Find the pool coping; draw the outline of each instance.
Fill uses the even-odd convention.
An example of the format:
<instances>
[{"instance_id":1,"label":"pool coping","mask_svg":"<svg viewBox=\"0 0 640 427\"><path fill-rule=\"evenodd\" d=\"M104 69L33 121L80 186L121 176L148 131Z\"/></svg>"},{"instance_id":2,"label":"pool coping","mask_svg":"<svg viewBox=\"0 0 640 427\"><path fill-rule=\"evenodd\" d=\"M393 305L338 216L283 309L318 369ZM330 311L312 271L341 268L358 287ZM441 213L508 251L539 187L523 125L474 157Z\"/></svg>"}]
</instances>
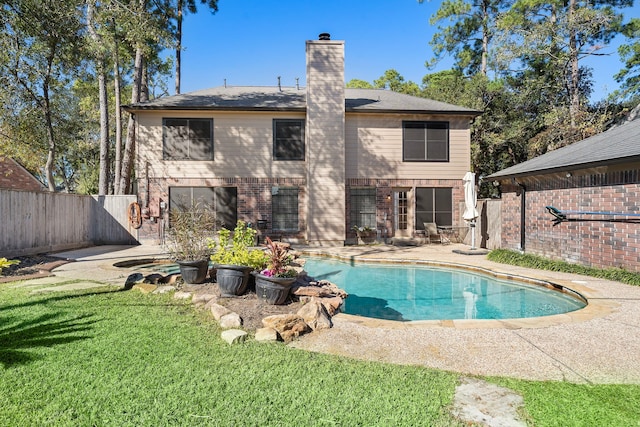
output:
<instances>
[{"instance_id":1,"label":"pool coping","mask_svg":"<svg viewBox=\"0 0 640 427\"><path fill-rule=\"evenodd\" d=\"M575 281L559 279L552 281L545 278L527 276L505 272L486 267L445 261L406 258L402 259L371 257L359 255L345 255L327 252L323 249L314 249L306 248L298 251L304 255L332 258L347 262L354 261L362 263L411 265L454 268L489 275L497 279L512 280L528 284L547 287L583 300L587 305L583 308L567 313L527 318L501 319L461 319L402 321L372 318L344 313L335 314L334 319L372 328L405 329L422 328L494 329L517 329L542 328L571 323L576 323L604 317L616 311L620 306L619 302L598 298L596 290Z\"/></svg>"}]
</instances>

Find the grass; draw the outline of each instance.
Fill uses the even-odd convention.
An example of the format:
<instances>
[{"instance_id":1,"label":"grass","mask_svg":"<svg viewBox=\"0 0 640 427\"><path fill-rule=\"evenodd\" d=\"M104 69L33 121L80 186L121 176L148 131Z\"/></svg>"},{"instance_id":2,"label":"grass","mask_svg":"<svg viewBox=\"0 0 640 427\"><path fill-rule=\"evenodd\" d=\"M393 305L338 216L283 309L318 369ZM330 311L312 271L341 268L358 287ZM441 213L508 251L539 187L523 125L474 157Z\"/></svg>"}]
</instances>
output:
<instances>
[{"instance_id":1,"label":"grass","mask_svg":"<svg viewBox=\"0 0 640 427\"><path fill-rule=\"evenodd\" d=\"M192 426L448 426L463 425L448 415L458 378L457 374L422 368L359 361L291 349L281 344L267 344L250 341L242 345L230 346L219 338L220 330L208 315L168 296L144 295L136 291L120 292L112 288L70 293L30 294L27 288L14 288L10 282L0 287L0 425L41 426L165 426L169 425ZM585 385L550 382L531 382L507 379L490 379L523 393L529 418L537 426L637 425L640 418L640 387Z\"/></svg>"},{"instance_id":2,"label":"grass","mask_svg":"<svg viewBox=\"0 0 640 427\"><path fill-rule=\"evenodd\" d=\"M589 267L577 264L573 264L562 261L557 261L534 255L528 254L523 254L516 251L503 249L497 249L490 252L487 258L492 261L506 264L537 269L577 274L600 278L619 282L637 286L640 286L640 274L628 271L621 268L610 268L604 269Z\"/></svg>"}]
</instances>

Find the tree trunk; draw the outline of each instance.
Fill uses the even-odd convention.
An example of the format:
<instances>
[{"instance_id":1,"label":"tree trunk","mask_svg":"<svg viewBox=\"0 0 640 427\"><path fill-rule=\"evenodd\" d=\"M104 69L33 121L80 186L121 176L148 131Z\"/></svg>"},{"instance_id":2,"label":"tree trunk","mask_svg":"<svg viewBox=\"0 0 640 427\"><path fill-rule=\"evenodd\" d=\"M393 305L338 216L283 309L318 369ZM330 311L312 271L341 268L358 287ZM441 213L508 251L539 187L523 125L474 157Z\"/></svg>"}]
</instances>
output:
<instances>
[{"instance_id":1,"label":"tree trunk","mask_svg":"<svg viewBox=\"0 0 640 427\"><path fill-rule=\"evenodd\" d=\"M96 69L98 80L100 121L100 161L99 180L98 195L106 195L109 191L109 172L110 168L109 161L109 119L108 102L105 63L105 54L101 39L94 27L94 13L95 5L94 1L87 1L87 29L90 37L94 45L93 47L96 53L95 57Z\"/></svg>"},{"instance_id":2,"label":"tree trunk","mask_svg":"<svg viewBox=\"0 0 640 427\"><path fill-rule=\"evenodd\" d=\"M43 84L43 90L44 112L47 132L48 152L47 160L45 166L45 174L47 181L49 191L54 192L56 191L53 172L56 152L55 134L54 133L51 114L48 83Z\"/></svg>"},{"instance_id":3,"label":"tree trunk","mask_svg":"<svg viewBox=\"0 0 640 427\"><path fill-rule=\"evenodd\" d=\"M489 0L483 0L482 5L483 20L482 29L482 43L481 66L481 71L482 76L487 77L487 70L489 38Z\"/></svg>"},{"instance_id":4,"label":"tree trunk","mask_svg":"<svg viewBox=\"0 0 640 427\"><path fill-rule=\"evenodd\" d=\"M576 118L580 108L579 89L579 64L575 18L576 0L569 0L568 23L570 31L569 36L569 51L570 71L569 86L570 106L569 110L571 127L576 127Z\"/></svg>"},{"instance_id":5,"label":"tree trunk","mask_svg":"<svg viewBox=\"0 0 640 427\"><path fill-rule=\"evenodd\" d=\"M130 192L131 178L135 154L136 137L135 122L131 114L128 121L127 134L123 156L122 165L120 187L120 194L127 194ZM139 44L136 48L131 103L134 104L140 101L141 86L143 67L143 47Z\"/></svg>"},{"instance_id":6,"label":"tree trunk","mask_svg":"<svg viewBox=\"0 0 640 427\"><path fill-rule=\"evenodd\" d=\"M182 32L183 10L184 0L178 0L177 9L177 28L176 35L177 39L176 54L175 83L175 94L180 94L181 70L181 46Z\"/></svg>"},{"instance_id":7,"label":"tree trunk","mask_svg":"<svg viewBox=\"0 0 640 427\"><path fill-rule=\"evenodd\" d=\"M97 67L99 88L100 120L100 159L99 186L98 195L105 195L109 193L109 173L110 169L109 146L109 121L108 100L104 62L99 58L100 65Z\"/></svg>"},{"instance_id":8,"label":"tree trunk","mask_svg":"<svg viewBox=\"0 0 640 427\"><path fill-rule=\"evenodd\" d=\"M118 47L116 42L114 53L114 75L115 115L115 161L114 194L121 194L120 189L122 154L122 123L121 100L121 89L119 63L118 52L117 53Z\"/></svg>"}]
</instances>

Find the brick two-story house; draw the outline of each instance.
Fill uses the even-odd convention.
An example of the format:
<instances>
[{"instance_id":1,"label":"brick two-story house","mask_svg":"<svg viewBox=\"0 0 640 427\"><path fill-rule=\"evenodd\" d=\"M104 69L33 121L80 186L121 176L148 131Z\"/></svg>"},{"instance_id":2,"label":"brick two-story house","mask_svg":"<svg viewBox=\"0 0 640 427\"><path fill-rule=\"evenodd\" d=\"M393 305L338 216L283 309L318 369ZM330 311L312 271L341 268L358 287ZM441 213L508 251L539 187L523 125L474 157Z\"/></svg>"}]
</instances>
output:
<instances>
[{"instance_id":1,"label":"brick two-story house","mask_svg":"<svg viewBox=\"0 0 640 427\"><path fill-rule=\"evenodd\" d=\"M461 177L470 169L470 124L480 111L383 90L344 88L344 41L333 41L324 33L320 39L306 42L307 87L218 87L127 106L127 110L135 115L137 138L137 165L136 172L139 200L148 219L141 230L141 240L160 240L168 218L168 210L182 201L202 200L216 210L219 219L231 228L238 218L265 227L264 233L281 235L283 240L319 245L341 245L355 236L351 230L354 225L374 227L380 237L411 236L427 222L453 226L460 216L459 203L464 197Z\"/></svg>"}]
</instances>

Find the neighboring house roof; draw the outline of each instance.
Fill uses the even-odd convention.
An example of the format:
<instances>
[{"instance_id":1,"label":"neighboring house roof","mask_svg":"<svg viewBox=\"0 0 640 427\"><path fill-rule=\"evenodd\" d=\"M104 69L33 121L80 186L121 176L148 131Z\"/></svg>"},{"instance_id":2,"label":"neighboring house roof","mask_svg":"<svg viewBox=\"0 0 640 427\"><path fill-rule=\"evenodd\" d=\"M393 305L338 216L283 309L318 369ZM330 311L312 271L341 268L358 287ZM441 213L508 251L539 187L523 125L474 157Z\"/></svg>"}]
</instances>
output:
<instances>
[{"instance_id":1,"label":"neighboring house roof","mask_svg":"<svg viewBox=\"0 0 640 427\"><path fill-rule=\"evenodd\" d=\"M306 111L306 96L307 92L305 88L283 87L223 86L177 95L160 98L145 102L130 105L123 107L129 111L154 110L211 110L254 111L258 110L267 111ZM345 88L345 111L350 112L373 112L462 114L474 116L481 115L480 111L419 97L411 96L381 89L357 89Z\"/></svg>"},{"instance_id":2,"label":"neighboring house roof","mask_svg":"<svg viewBox=\"0 0 640 427\"><path fill-rule=\"evenodd\" d=\"M633 162L640 162L640 118L609 129L606 131L583 140L547 153L527 161L500 171L488 176L487 178L505 178L546 173L551 173L563 170L574 170L603 165Z\"/></svg>"},{"instance_id":3,"label":"neighboring house roof","mask_svg":"<svg viewBox=\"0 0 640 427\"><path fill-rule=\"evenodd\" d=\"M36 178L25 168L15 160L9 157L0 156L0 188L16 190L37 191L43 191L45 188L41 182Z\"/></svg>"}]
</instances>

